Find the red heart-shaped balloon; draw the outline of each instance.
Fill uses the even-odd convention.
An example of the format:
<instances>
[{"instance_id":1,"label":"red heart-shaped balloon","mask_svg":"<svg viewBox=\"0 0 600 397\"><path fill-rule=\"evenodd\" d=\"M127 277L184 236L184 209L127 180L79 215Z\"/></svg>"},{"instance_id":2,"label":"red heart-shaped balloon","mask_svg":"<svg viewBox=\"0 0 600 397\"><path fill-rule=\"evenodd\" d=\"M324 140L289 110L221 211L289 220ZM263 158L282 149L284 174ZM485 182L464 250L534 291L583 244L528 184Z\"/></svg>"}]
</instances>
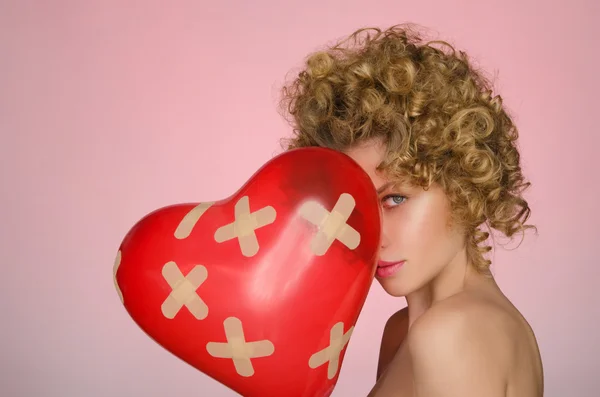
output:
<instances>
[{"instance_id":1,"label":"red heart-shaped balloon","mask_svg":"<svg viewBox=\"0 0 600 397\"><path fill-rule=\"evenodd\" d=\"M370 178L354 161L344 154L326 148L300 148L280 154L261 167L241 189L227 199L215 202L171 205L146 215L126 235L120 246L114 268L115 285L126 309L136 323L161 346L202 372L244 396L251 397L325 397L331 394L336 384L346 348L373 279L380 238L380 213L377 196Z\"/></svg>"}]
</instances>

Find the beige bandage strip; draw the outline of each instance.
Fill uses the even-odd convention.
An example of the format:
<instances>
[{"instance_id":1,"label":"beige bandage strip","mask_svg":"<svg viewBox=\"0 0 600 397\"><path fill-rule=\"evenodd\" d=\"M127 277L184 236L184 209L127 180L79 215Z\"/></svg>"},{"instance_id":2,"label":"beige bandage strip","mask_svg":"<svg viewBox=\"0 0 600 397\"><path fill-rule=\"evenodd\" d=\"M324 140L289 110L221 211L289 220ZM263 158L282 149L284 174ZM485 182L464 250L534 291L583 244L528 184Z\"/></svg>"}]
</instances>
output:
<instances>
[{"instance_id":1,"label":"beige bandage strip","mask_svg":"<svg viewBox=\"0 0 600 397\"><path fill-rule=\"evenodd\" d=\"M161 307L162 313L166 318L173 319L184 305L196 319L201 320L205 319L208 314L208 307L196 292L199 286L207 279L208 275L207 268L201 265L197 265L184 277L180 270L175 262L171 261L165 264L162 269L163 276L172 289L172 291L163 303Z\"/></svg>"},{"instance_id":2,"label":"beige bandage strip","mask_svg":"<svg viewBox=\"0 0 600 397\"><path fill-rule=\"evenodd\" d=\"M344 335L344 325L341 321L334 325L330 331L330 345L326 348L312 355L309 360L309 367L313 369L318 368L328 362L328 371L327 373L328 379L333 379L340 367L340 358L341 352L349 341L351 337L354 327L353 325Z\"/></svg>"},{"instance_id":3,"label":"beige bandage strip","mask_svg":"<svg viewBox=\"0 0 600 397\"><path fill-rule=\"evenodd\" d=\"M235 218L234 222L221 227L215 232L214 237L216 242L221 243L233 239L237 237L242 254L247 257L252 257L258 252L259 248L258 240L255 231L260 228L270 224L274 222L276 218L276 210L270 206L265 207L250 214L249 200L248 196L244 196L236 203L234 213Z\"/></svg>"},{"instance_id":4,"label":"beige bandage strip","mask_svg":"<svg viewBox=\"0 0 600 397\"><path fill-rule=\"evenodd\" d=\"M200 203L186 214L179 224L174 233L175 238L180 239L184 239L188 237L200 218L215 202L207 202L205 203Z\"/></svg>"},{"instance_id":5,"label":"beige bandage strip","mask_svg":"<svg viewBox=\"0 0 600 397\"><path fill-rule=\"evenodd\" d=\"M118 294L120 300L123 305L124 302L124 298L121 290L116 277L118 269L121 263L122 258L122 254L121 250L118 250L114 263L113 268L113 277L114 285Z\"/></svg>"},{"instance_id":6,"label":"beige bandage strip","mask_svg":"<svg viewBox=\"0 0 600 397\"><path fill-rule=\"evenodd\" d=\"M240 319L233 317L229 317L224 322L224 326L227 342L223 343L217 342L211 342L207 343L206 348L210 355L217 358L221 358L232 359L237 373L241 376L245 377L249 377L255 374L251 359L265 357L272 355L275 349L274 344L268 340L246 342L242 323Z\"/></svg>"},{"instance_id":7,"label":"beige bandage strip","mask_svg":"<svg viewBox=\"0 0 600 397\"><path fill-rule=\"evenodd\" d=\"M301 216L314 225L319 227L319 231L313 239L311 243L311 250L315 255L320 256L325 254L336 239L338 240L350 249L354 249L359 245L361 237L360 233L346 223L355 206L355 200L349 193L342 193L330 214L324 207L317 202L313 201L306 202L301 206L299 211Z\"/></svg>"}]
</instances>

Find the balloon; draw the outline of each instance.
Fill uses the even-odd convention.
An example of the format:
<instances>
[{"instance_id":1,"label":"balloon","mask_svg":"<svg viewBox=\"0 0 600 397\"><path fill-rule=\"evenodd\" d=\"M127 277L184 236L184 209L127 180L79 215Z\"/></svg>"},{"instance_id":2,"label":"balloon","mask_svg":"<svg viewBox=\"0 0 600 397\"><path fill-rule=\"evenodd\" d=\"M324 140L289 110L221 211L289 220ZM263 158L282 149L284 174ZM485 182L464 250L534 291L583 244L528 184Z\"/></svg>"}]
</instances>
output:
<instances>
[{"instance_id":1,"label":"balloon","mask_svg":"<svg viewBox=\"0 0 600 397\"><path fill-rule=\"evenodd\" d=\"M380 213L377 195L369 177L352 159L344 154L326 148L302 148L288 151L275 157L265 164L233 195L220 201L171 205L151 212L136 223L123 239L118 251L114 269L115 286L128 313L142 330L162 347L208 376L246 397L328 397L334 389L353 330L373 280L380 239Z\"/></svg>"}]
</instances>

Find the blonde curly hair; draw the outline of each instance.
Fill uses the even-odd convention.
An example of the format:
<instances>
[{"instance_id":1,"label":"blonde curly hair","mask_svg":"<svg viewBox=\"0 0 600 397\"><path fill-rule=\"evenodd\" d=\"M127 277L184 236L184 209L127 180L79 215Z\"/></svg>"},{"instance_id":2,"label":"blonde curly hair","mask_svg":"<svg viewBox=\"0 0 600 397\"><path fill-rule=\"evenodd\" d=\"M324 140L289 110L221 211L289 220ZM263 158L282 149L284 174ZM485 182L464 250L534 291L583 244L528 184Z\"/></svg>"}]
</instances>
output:
<instances>
[{"instance_id":1,"label":"blonde curly hair","mask_svg":"<svg viewBox=\"0 0 600 397\"><path fill-rule=\"evenodd\" d=\"M397 25L385 30L375 28L361 29L327 49L308 55L304 69L282 89L282 110L293 126L293 136L283 141L286 150L309 146L320 146L342 151L362 142L376 138L384 139L387 149L386 158L379 168L393 178L403 177L424 188L435 182L442 186L451 204L453 221L457 221L465 228L469 259L477 270L484 273L488 272L491 261L484 256L492 249L486 242L491 234L482 228L498 230L508 238L533 226L526 225L531 210L522 193L531 184L523 178L517 146L518 132L500 97L492 95L491 84L472 64L467 55L443 41L424 41L413 25Z\"/></svg>"}]
</instances>

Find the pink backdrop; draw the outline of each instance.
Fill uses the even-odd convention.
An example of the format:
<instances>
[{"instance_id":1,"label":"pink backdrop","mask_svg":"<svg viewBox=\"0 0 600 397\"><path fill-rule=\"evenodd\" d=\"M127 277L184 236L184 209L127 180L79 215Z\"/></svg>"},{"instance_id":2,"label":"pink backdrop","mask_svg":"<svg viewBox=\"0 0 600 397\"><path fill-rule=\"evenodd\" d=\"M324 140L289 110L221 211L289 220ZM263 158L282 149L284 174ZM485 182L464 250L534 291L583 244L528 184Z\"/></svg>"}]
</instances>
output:
<instances>
[{"instance_id":1,"label":"pink backdrop","mask_svg":"<svg viewBox=\"0 0 600 397\"><path fill-rule=\"evenodd\" d=\"M8 397L122 397L181 395L228 397L236 395L165 351L142 333L123 309L113 286L112 268L116 247L130 226L148 211L171 203L222 198L235 190L261 165L279 150L278 138L289 131L275 110L277 90L287 72L299 65L306 53L365 24L385 26L410 20L436 29L442 36L469 50L489 72L497 74L499 91L518 118L525 170L533 183L529 197L540 236L529 236L517 251L499 250L495 257L498 282L528 318L537 333L544 357L547 397L597 397L600 383L596 368L600 351L596 245L598 236L597 146L600 142L593 120L598 113L597 42L598 3L591 1L383 1L227 1L197 2L105 1L2 1L0 5L0 171L2 178L0 245L2 258L0 345L1 356L0 395ZM375 283L350 345L334 396L364 396L373 385L381 330L387 317L405 303L386 296Z\"/></svg>"}]
</instances>

